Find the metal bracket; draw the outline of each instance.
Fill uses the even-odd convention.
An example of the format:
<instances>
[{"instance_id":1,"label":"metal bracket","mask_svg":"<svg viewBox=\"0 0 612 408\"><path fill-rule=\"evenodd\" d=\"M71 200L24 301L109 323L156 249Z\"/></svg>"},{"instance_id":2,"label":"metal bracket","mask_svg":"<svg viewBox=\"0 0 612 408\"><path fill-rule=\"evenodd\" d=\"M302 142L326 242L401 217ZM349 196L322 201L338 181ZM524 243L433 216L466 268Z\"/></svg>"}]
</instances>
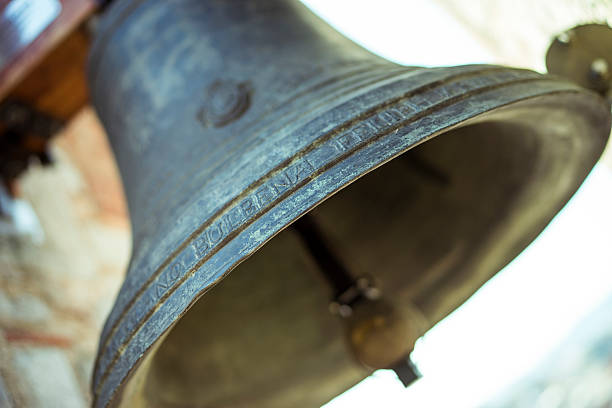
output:
<instances>
[{"instance_id":1,"label":"metal bracket","mask_svg":"<svg viewBox=\"0 0 612 408\"><path fill-rule=\"evenodd\" d=\"M553 41L546 54L546 64L548 72L554 74L568 78L586 88L594 90L612 101L612 28L605 24L587 24L574 27L558 35Z\"/></svg>"}]
</instances>

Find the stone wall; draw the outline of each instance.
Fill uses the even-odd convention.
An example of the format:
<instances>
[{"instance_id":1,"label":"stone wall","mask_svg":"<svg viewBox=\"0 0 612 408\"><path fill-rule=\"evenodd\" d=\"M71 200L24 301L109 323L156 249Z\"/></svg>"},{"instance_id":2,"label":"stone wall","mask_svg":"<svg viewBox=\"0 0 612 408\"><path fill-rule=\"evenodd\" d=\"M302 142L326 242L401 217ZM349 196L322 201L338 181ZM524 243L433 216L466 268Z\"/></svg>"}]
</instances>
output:
<instances>
[{"instance_id":1,"label":"stone wall","mask_svg":"<svg viewBox=\"0 0 612 408\"><path fill-rule=\"evenodd\" d=\"M36 239L26 233L0 237L0 406L6 406L10 400L15 407L82 407L89 404L89 384L99 335L104 320L112 305L127 264L130 248L130 230L119 178L104 134L92 109L84 109L54 141L52 151L55 161L51 167L32 166L19 184L21 198L30 203L40 223L44 237Z\"/></svg>"}]
</instances>

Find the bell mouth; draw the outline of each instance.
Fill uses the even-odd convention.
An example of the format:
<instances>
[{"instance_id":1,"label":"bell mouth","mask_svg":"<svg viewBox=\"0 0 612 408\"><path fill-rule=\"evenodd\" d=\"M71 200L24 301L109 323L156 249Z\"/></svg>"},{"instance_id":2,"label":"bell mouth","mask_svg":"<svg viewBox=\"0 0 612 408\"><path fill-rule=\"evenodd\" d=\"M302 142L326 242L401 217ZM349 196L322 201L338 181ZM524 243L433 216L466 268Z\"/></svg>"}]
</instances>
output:
<instances>
[{"instance_id":1,"label":"bell mouth","mask_svg":"<svg viewBox=\"0 0 612 408\"><path fill-rule=\"evenodd\" d=\"M295 209L292 219L307 213L320 230L329 249L352 275L372 277L385 299L405 316L409 329L405 341L409 350L417 338L457 307L531 242L574 193L597 160L608 136L609 114L594 106L594 98L587 93L561 92L531 98L499 107L437 132L389 158L376 155L387 146L373 144L328 171L349 180L327 195L334 195ZM328 312L335 292L297 228L288 225L197 301L151 349L134 373L123 395L124 406L280 407L293 406L319 406L367 376L373 370L359 362L351 351L343 318Z\"/></svg>"}]
</instances>

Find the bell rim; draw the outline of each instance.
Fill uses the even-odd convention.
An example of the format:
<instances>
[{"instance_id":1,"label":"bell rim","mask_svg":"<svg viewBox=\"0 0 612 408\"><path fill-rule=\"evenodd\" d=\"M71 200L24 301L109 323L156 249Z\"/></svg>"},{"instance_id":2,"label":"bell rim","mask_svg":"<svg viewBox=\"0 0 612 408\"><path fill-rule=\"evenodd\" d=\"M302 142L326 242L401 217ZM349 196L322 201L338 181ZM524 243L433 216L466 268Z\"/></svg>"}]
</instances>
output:
<instances>
[{"instance_id":1,"label":"bell rim","mask_svg":"<svg viewBox=\"0 0 612 408\"><path fill-rule=\"evenodd\" d=\"M187 304L178 311L167 311L173 318L165 328L158 327L152 341L139 353L127 353L128 348L135 343L136 338L146 325L153 325L154 316L169 305L168 299L190 280L197 280L196 275L212 257L221 257L220 252L229 248L230 244L257 222L261 222L265 215L269 217L280 211L281 205L297 200L296 195L330 170L312 167L313 174L317 172L315 177L311 178L289 195L276 203L262 214L255 217L251 224L236 234L215 253L192 272L183 273L187 277L162 301L156 302L156 308L146 321L134 331L134 335L113 354L117 355L93 384L95 406L106 406L117 403L128 379L133 375L147 355L158 345L162 343L166 335L200 298L242 263L297 219L363 176L418 145L458 127L466 126L491 112L510 108L526 102L537 103L539 99L557 98L561 95L568 95L577 102L582 99L593 107L592 115L599 106L600 128L609 130L601 133L599 147L593 149L600 152L594 156L591 165L585 166L584 176L576 182L579 187L601 153L609 134L610 114L599 96L563 80L550 76L543 76L526 71L504 68L495 70L479 72L471 78L481 79L498 72L509 74L511 78L502 79L498 84L488 85L487 89L474 95L461 95L456 104L476 96L490 92L494 101L490 106L472 110L464 117L455 115L446 125L417 140L406 141L394 152L383 158L376 158L367 171L359 171L346 177L345 181L318 193L322 198L317 200L312 199L301 209L295 209L291 216L286 215L278 228L273 229L253 240L247 252L236 252L234 263L228 261L223 264L224 270L214 273L214 280L210 280L195 293L191 295ZM371 146L381 143L381 139L389 137L389 132L373 141L369 141L345 157L350 157L366 146ZM119 364L119 358L129 354L135 357L130 364ZM436 112L451 111L454 103L439 108ZM333 166L348 166L345 160L338 160ZM399 128L394 132L401 138L411 132L407 131L403 134ZM509 91L511 87L525 87L526 84L528 89ZM109 347L100 349L98 357L102 356ZM592 131L591 136L595 141L597 132ZM95 371L99 372L100 366L98 360ZM577 190L572 187L569 197ZM321 135L314 140L317 144ZM294 163L289 160L287 167ZM568 201L563 200L561 207ZM112 375L120 371L119 376ZM115 386L108 387L114 381ZM298 156L292 160L300 160ZM109 344L107 339L102 342ZM121 319L117 325L121 326ZM410 122L404 118L404 122Z\"/></svg>"}]
</instances>

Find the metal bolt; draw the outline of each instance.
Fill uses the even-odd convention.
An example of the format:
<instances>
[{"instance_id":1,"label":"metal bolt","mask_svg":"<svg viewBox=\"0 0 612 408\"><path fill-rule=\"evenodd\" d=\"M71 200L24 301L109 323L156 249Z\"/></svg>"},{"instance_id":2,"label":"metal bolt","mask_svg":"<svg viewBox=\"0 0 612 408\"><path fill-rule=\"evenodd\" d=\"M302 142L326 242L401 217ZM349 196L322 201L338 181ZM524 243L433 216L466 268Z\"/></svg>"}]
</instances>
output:
<instances>
[{"instance_id":1,"label":"metal bolt","mask_svg":"<svg viewBox=\"0 0 612 408\"><path fill-rule=\"evenodd\" d=\"M334 301L329 304L329 309L332 314L342 316L340 317L346 318L352 315L352 310L351 306L345 304L341 304L337 302Z\"/></svg>"},{"instance_id":2,"label":"metal bolt","mask_svg":"<svg viewBox=\"0 0 612 408\"><path fill-rule=\"evenodd\" d=\"M557 36L557 41L565 45L569 45L573 39L574 35L573 31L570 30L562 33Z\"/></svg>"},{"instance_id":3,"label":"metal bolt","mask_svg":"<svg viewBox=\"0 0 612 408\"><path fill-rule=\"evenodd\" d=\"M372 300L376 300L380 298L382 294L381 290L379 288L375 287L368 287L368 288L364 290L364 294L367 299Z\"/></svg>"},{"instance_id":4,"label":"metal bolt","mask_svg":"<svg viewBox=\"0 0 612 408\"><path fill-rule=\"evenodd\" d=\"M352 315L352 308L348 305L340 305L338 312L341 317L346 318Z\"/></svg>"},{"instance_id":5,"label":"metal bolt","mask_svg":"<svg viewBox=\"0 0 612 408\"><path fill-rule=\"evenodd\" d=\"M602 58L596 58L591 64L590 68L592 73L599 79L605 80L609 78L610 73L608 64L606 60Z\"/></svg>"}]
</instances>

